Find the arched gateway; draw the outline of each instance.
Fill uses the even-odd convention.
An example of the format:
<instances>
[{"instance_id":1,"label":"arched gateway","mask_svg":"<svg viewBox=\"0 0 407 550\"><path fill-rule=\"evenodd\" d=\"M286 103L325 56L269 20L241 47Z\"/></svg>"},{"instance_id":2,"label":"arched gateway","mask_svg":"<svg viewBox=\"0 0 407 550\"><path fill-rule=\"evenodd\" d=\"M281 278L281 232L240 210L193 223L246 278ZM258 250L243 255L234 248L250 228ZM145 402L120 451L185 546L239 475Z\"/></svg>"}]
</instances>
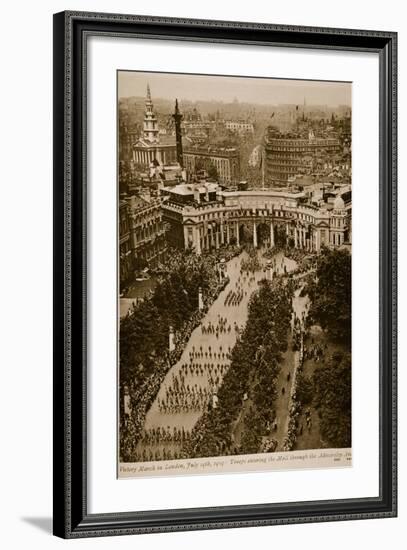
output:
<instances>
[{"instance_id":1,"label":"arched gateway","mask_svg":"<svg viewBox=\"0 0 407 550\"><path fill-rule=\"evenodd\" d=\"M207 190L202 197L196 191L194 184L184 184L163 190L164 200L162 207L164 221L170 225L167 236L172 245L186 249L192 246L199 255L204 250L216 249L225 244L242 244L251 240L254 247L264 245L272 247L286 244L318 253L322 245L335 247L351 243L351 196L348 188L340 188L336 190L337 200L324 202L321 198L317 201L309 194L279 190L226 191L217 189L212 194L212 200L207 200L210 194Z\"/></svg>"}]
</instances>

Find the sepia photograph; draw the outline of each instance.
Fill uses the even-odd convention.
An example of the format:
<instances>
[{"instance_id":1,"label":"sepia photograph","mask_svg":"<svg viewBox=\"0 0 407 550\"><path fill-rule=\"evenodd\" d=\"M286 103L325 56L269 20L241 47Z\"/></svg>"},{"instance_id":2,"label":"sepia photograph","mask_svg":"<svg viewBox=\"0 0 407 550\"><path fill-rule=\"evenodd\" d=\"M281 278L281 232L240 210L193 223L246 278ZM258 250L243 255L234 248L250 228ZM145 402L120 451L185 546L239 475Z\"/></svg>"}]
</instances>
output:
<instances>
[{"instance_id":1,"label":"sepia photograph","mask_svg":"<svg viewBox=\"0 0 407 550\"><path fill-rule=\"evenodd\" d=\"M352 466L352 362L351 358L352 178L352 83L346 82L291 80L237 76L117 71L117 406L118 478L291 469L345 467Z\"/></svg>"},{"instance_id":2,"label":"sepia photograph","mask_svg":"<svg viewBox=\"0 0 407 550\"><path fill-rule=\"evenodd\" d=\"M303 5L303 25L268 22L267 9L258 21L229 20L226 12L215 19L188 19L188 12L165 16L67 11L54 14L53 22L53 533L64 538L175 533L218 530L300 524L393 518L397 517L397 32L364 29L365 13L353 28L325 26Z\"/></svg>"}]
</instances>

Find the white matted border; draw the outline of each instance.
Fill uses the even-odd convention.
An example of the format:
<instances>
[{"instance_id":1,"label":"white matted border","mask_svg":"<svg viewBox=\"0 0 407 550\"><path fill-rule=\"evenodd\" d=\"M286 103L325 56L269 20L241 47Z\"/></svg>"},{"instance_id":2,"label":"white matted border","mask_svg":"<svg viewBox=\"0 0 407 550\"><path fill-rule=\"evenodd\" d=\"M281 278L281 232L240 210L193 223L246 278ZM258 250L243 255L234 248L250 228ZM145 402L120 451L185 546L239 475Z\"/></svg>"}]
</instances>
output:
<instances>
[{"instance_id":1,"label":"white matted border","mask_svg":"<svg viewBox=\"0 0 407 550\"><path fill-rule=\"evenodd\" d=\"M378 161L379 111L378 56L374 54L265 47L102 37L90 37L88 41L88 357L88 513L101 513L159 509L302 501L377 496L379 489L378 457L379 395L379 218ZM352 81L353 170L352 269L352 391L353 467L349 469L315 470L174 477L170 478L117 480L116 456L116 305L116 73L118 69L151 71Z\"/></svg>"}]
</instances>

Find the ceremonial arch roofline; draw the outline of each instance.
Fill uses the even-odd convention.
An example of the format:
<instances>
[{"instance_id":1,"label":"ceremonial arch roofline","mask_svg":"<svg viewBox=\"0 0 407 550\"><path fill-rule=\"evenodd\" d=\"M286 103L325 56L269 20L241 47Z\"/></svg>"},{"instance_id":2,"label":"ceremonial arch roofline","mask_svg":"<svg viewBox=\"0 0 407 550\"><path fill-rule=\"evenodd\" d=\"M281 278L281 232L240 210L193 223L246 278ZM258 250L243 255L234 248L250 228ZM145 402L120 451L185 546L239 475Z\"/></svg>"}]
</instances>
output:
<instances>
[{"instance_id":1,"label":"ceremonial arch roofline","mask_svg":"<svg viewBox=\"0 0 407 550\"><path fill-rule=\"evenodd\" d=\"M169 211L176 212L190 219L194 218L208 212L215 214L223 214L224 220L228 219L232 221L239 219L271 219L277 221L299 219L301 215L306 215L311 217L315 220L325 220L331 217L332 212L325 209L321 209L313 205L281 205L277 207L268 208L237 205L226 205L223 203L195 204L181 205L167 202L162 205L163 209Z\"/></svg>"},{"instance_id":2,"label":"ceremonial arch roofline","mask_svg":"<svg viewBox=\"0 0 407 550\"><path fill-rule=\"evenodd\" d=\"M264 190L257 190L235 191L230 191L224 190L220 193L223 197L227 198L250 197L274 197L290 199L297 199L304 198L305 196L304 192L292 192L288 190L266 189Z\"/></svg>"},{"instance_id":3,"label":"ceremonial arch roofline","mask_svg":"<svg viewBox=\"0 0 407 550\"><path fill-rule=\"evenodd\" d=\"M262 214L256 210L256 212L246 210L242 211L238 210L228 211L232 215L205 220L200 220L194 219L194 215L189 212L187 217L182 220L182 225L200 225L203 223L213 223L217 224L240 223L254 222L259 223L290 224L298 225L299 224L306 226L311 225L317 227L326 228L330 228L329 219L329 215L321 219L321 216L315 215L311 215L312 219L302 219L296 216L293 210L289 211L285 210L285 216L276 216L276 211L272 212L272 211Z\"/></svg>"}]
</instances>

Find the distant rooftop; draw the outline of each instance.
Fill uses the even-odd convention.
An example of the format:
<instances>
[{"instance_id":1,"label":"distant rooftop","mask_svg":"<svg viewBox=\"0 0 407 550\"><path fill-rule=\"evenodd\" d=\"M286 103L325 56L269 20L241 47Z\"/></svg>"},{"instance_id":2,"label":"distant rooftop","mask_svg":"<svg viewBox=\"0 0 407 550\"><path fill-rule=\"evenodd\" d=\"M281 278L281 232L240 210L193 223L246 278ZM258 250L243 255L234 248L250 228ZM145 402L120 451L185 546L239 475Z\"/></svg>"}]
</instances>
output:
<instances>
[{"instance_id":1,"label":"distant rooftop","mask_svg":"<svg viewBox=\"0 0 407 550\"><path fill-rule=\"evenodd\" d=\"M196 189L201 193L205 193L206 191L211 192L215 192L220 186L216 183L208 182L204 183L200 182L199 184L179 184L172 187L166 187L165 190L178 195L184 195L184 196L193 194Z\"/></svg>"},{"instance_id":2,"label":"distant rooftop","mask_svg":"<svg viewBox=\"0 0 407 550\"><path fill-rule=\"evenodd\" d=\"M185 153L193 153L212 154L216 155L237 153L238 151L236 147L218 147L212 146L192 145L188 145L184 150Z\"/></svg>"}]
</instances>

